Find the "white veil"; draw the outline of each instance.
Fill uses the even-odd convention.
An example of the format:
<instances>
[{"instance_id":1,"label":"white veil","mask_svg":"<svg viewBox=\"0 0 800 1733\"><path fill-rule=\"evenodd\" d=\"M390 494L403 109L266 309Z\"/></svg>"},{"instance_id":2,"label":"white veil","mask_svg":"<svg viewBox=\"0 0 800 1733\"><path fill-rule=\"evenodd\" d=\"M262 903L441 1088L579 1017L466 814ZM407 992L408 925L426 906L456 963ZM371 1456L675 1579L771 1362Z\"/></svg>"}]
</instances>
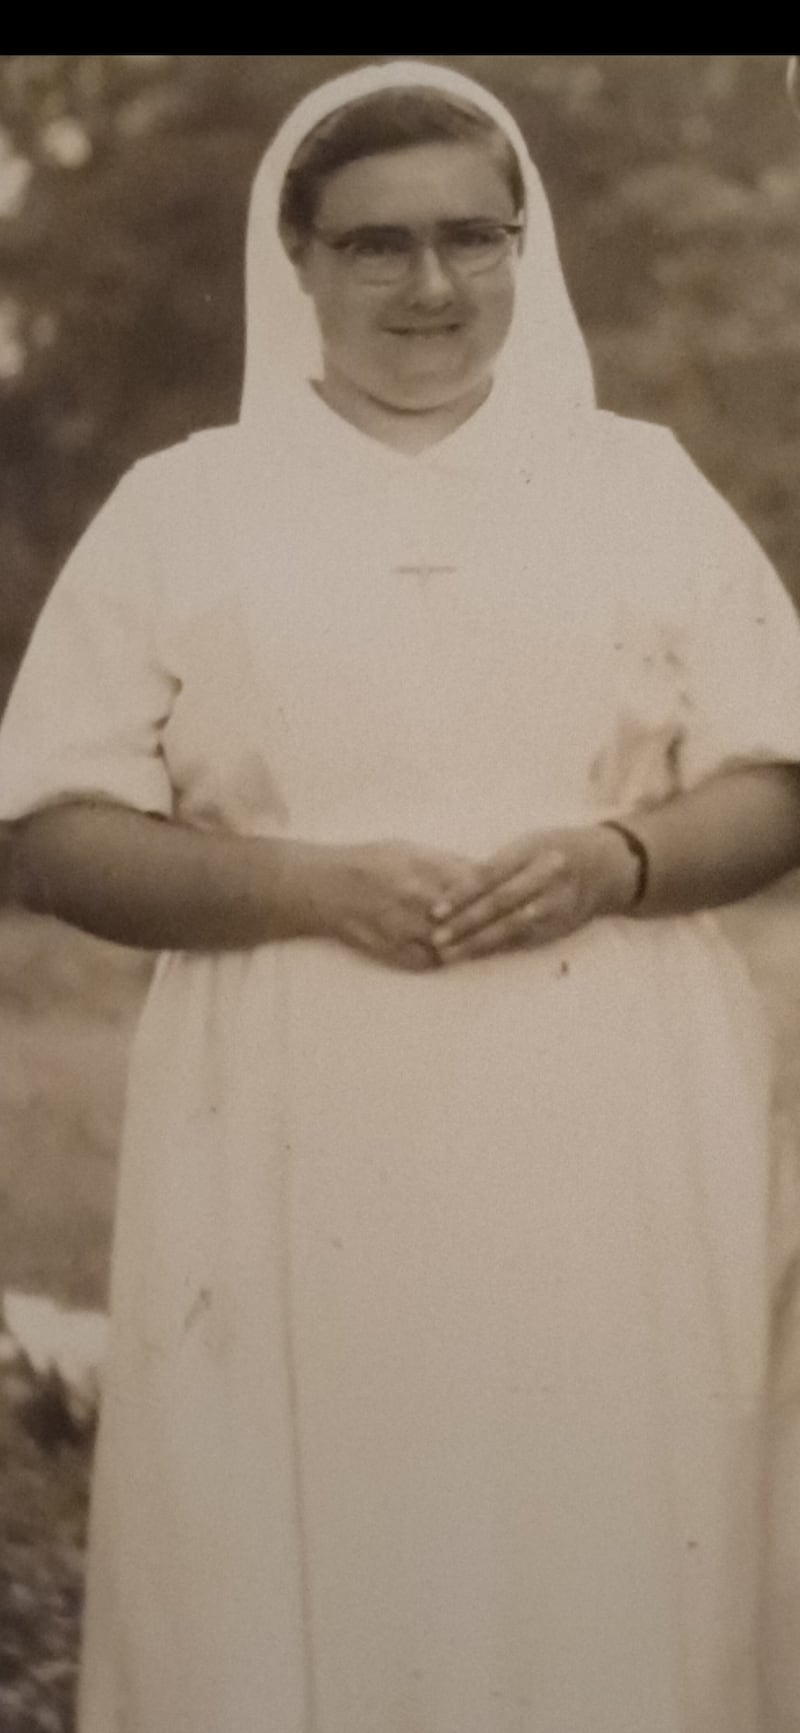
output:
<instances>
[{"instance_id":1,"label":"white veil","mask_svg":"<svg viewBox=\"0 0 800 1733\"><path fill-rule=\"evenodd\" d=\"M277 231L283 181L296 151L309 132L342 105L388 88L418 86L470 101L505 132L517 154L525 185L528 234L519 269L513 326L497 367L493 399L502 392L519 433L539 431L596 405L589 355L564 282L548 200L519 128L505 107L480 85L456 71L412 60L370 65L331 80L308 94L286 119L263 158L253 187L248 228L246 272L246 353L241 425L256 435L279 425L279 419L309 378L320 376L319 337L310 298L302 293Z\"/></svg>"}]
</instances>

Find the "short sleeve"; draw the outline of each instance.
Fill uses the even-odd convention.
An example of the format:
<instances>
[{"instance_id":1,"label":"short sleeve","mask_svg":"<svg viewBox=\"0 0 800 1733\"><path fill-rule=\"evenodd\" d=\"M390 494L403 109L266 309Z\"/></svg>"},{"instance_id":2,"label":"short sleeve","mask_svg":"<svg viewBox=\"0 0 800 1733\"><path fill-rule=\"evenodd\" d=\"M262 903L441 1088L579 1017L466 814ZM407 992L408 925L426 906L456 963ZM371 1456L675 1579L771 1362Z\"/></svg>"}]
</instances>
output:
<instances>
[{"instance_id":1,"label":"short sleeve","mask_svg":"<svg viewBox=\"0 0 800 1733\"><path fill-rule=\"evenodd\" d=\"M682 543L682 523L686 527L690 568L687 572L690 596L686 648L688 671L680 752L680 784L690 788L722 768L769 762L800 762L800 621L787 591L756 540L735 513L681 453L692 472L693 484L684 495L683 518L676 521L676 547Z\"/></svg>"},{"instance_id":2,"label":"short sleeve","mask_svg":"<svg viewBox=\"0 0 800 1733\"><path fill-rule=\"evenodd\" d=\"M172 790L159 741L174 700L176 684L160 660L157 648L157 574L151 542L145 462L128 473L87 530L63 570L42 610L0 726L0 820L11 821L53 804L92 797L167 816L173 811Z\"/></svg>"}]
</instances>

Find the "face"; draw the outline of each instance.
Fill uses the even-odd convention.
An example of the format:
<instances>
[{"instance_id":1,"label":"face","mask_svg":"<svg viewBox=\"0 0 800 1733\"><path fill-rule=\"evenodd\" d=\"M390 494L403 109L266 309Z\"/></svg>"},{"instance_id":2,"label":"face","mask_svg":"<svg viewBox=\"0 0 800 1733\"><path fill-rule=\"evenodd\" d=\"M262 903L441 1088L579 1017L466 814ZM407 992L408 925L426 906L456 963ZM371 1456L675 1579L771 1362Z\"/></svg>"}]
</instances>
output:
<instances>
[{"instance_id":1,"label":"face","mask_svg":"<svg viewBox=\"0 0 800 1733\"><path fill-rule=\"evenodd\" d=\"M517 216L507 179L488 149L443 141L361 159L333 173L323 184L314 226L332 238L365 228L397 226L422 236L407 274L401 282L378 284L359 280L346 255L312 236L296 261L301 285L313 299L322 339L326 378L336 377L350 389L386 407L408 411L431 410L453 404L491 378L494 363L508 333L513 310L516 251L476 276L445 262L426 240L440 225L480 219L510 224Z\"/></svg>"}]
</instances>

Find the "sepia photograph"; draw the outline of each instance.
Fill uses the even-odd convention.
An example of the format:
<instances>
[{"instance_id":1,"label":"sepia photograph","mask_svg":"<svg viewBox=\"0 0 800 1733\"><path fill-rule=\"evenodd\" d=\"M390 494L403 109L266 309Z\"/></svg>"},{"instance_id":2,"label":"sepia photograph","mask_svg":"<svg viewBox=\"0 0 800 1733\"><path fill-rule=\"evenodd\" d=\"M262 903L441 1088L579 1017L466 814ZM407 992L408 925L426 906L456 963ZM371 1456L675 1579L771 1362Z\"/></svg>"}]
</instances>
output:
<instances>
[{"instance_id":1,"label":"sepia photograph","mask_svg":"<svg viewBox=\"0 0 800 1733\"><path fill-rule=\"evenodd\" d=\"M800 70L793 56L37 56L0 59L0 1733L800 1733Z\"/></svg>"}]
</instances>

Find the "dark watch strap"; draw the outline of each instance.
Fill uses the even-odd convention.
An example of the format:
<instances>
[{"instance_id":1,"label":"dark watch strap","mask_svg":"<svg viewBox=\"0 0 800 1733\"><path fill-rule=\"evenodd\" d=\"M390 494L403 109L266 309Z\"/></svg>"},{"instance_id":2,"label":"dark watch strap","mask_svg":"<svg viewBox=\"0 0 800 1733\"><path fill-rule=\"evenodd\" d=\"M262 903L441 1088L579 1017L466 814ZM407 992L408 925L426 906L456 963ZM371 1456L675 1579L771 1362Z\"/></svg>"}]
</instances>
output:
<instances>
[{"instance_id":1,"label":"dark watch strap","mask_svg":"<svg viewBox=\"0 0 800 1733\"><path fill-rule=\"evenodd\" d=\"M642 902L647 890L650 874L650 858L646 845L638 834L626 825L616 820L603 821L602 827L612 829L622 837L637 862L638 874L636 888L631 907L636 907Z\"/></svg>"}]
</instances>

